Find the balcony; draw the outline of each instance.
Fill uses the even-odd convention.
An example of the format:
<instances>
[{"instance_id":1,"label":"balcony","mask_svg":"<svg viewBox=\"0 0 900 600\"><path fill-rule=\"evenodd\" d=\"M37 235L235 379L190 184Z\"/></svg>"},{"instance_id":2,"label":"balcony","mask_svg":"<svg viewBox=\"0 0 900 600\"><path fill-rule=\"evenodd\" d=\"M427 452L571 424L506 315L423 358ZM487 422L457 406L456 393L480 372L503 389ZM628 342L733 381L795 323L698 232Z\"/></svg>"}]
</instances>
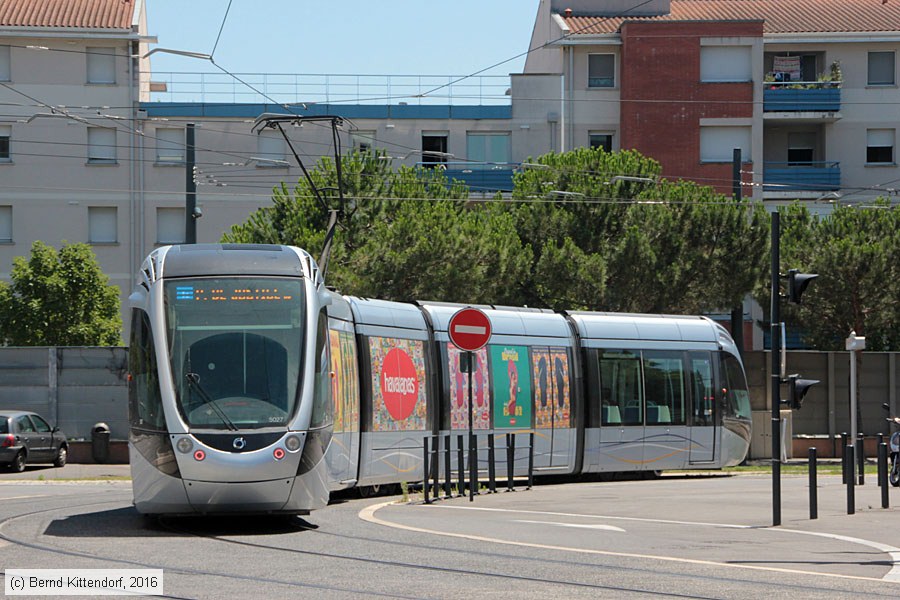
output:
<instances>
[{"instance_id":1,"label":"balcony","mask_svg":"<svg viewBox=\"0 0 900 600\"><path fill-rule=\"evenodd\" d=\"M792 195L796 197L798 192L804 192L802 196L821 195L826 192L839 190L841 186L841 175L839 162L833 161L819 161L800 164L784 162L764 162L763 191L771 196L778 195Z\"/></svg>"},{"instance_id":2,"label":"balcony","mask_svg":"<svg viewBox=\"0 0 900 600\"><path fill-rule=\"evenodd\" d=\"M841 108L841 95L840 82L766 82L763 96L765 113L781 113L777 115L768 114L765 118L798 118L797 113L811 113L808 118L816 120L837 120L841 116L833 114L839 112Z\"/></svg>"},{"instance_id":3,"label":"balcony","mask_svg":"<svg viewBox=\"0 0 900 600\"><path fill-rule=\"evenodd\" d=\"M498 191L508 193L513 190L513 174L518 165L514 164L449 162L445 163L417 163L416 168L444 168L444 174L449 182L457 180L469 187L471 193L482 193L488 195L492 195Z\"/></svg>"}]
</instances>

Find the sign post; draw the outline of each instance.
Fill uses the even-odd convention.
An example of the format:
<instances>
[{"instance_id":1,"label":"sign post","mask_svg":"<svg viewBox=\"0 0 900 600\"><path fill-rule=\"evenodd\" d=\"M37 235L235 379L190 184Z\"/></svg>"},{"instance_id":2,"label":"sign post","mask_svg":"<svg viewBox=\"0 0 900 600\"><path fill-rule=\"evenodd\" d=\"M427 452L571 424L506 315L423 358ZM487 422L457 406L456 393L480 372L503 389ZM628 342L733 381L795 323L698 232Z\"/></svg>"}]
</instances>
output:
<instances>
[{"instance_id":1,"label":"sign post","mask_svg":"<svg viewBox=\"0 0 900 600\"><path fill-rule=\"evenodd\" d=\"M473 430L473 379L476 366L475 352L486 345L491 335L492 331L490 320L484 312L476 308L468 307L459 310L451 317L448 327L448 333L451 341L456 347L465 352L460 359L466 363L460 365L461 372L464 366L468 376L468 384L467 388L468 404L469 452L468 458L469 474L469 500L474 501L474 489L477 478L477 453L476 442Z\"/></svg>"}]
</instances>

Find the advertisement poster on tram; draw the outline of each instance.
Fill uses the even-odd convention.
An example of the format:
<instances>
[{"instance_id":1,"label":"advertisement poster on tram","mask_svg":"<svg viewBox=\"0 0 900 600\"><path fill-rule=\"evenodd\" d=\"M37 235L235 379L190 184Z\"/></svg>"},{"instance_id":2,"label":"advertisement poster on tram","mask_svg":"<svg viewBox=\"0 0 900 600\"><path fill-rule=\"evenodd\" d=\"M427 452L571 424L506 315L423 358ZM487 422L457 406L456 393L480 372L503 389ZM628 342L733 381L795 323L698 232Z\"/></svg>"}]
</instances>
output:
<instances>
[{"instance_id":1,"label":"advertisement poster on tram","mask_svg":"<svg viewBox=\"0 0 900 600\"><path fill-rule=\"evenodd\" d=\"M491 345L490 349L494 402L494 415L493 422L495 428L531 428L531 374L527 347L519 346Z\"/></svg>"},{"instance_id":2,"label":"advertisement poster on tram","mask_svg":"<svg viewBox=\"0 0 900 600\"><path fill-rule=\"evenodd\" d=\"M468 380L469 374L460 371L460 357L465 354L452 343L447 343L448 368L450 387L450 396L451 430L468 430ZM473 353L477 363L472 384L473 408L473 429L490 429L490 387L488 379L487 356L487 348L483 348Z\"/></svg>"},{"instance_id":3,"label":"advertisement poster on tram","mask_svg":"<svg viewBox=\"0 0 900 600\"><path fill-rule=\"evenodd\" d=\"M426 395L424 345L422 341L376 337L369 337L369 345L372 379L373 417L373 431L407 431L424 430L426 426Z\"/></svg>"},{"instance_id":4,"label":"advertisement poster on tram","mask_svg":"<svg viewBox=\"0 0 900 600\"><path fill-rule=\"evenodd\" d=\"M334 374L332 381L332 393L334 405L334 433L358 430L358 378L355 341L352 333L343 331L330 330L331 362L331 369Z\"/></svg>"},{"instance_id":5,"label":"advertisement poster on tram","mask_svg":"<svg viewBox=\"0 0 900 600\"><path fill-rule=\"evenodd\" d=\"M570 427L570 383L568 357L565 347L532 347L532 366L534 393L535 428L559 428Z\"/></svg>"}]
</instances>

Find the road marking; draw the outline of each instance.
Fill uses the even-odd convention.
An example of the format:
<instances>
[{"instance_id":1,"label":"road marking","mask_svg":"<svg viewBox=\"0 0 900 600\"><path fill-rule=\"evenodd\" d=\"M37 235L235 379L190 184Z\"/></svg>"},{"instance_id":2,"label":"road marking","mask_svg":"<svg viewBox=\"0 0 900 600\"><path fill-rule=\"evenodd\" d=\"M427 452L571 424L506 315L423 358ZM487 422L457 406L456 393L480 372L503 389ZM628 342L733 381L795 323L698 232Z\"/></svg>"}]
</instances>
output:
<instances>
[{"instance_id":1,"label":"road marking","mask_svg":"<svg viewBox=\"0 0 900 600\"><path fill-rule=\"evenodd\" d=\"M469 510L491 512L505 512L527 514L599 519L671 524L684 525L697 525L720 528L735 529L750 529L759 528L756 526L728 524L684 521L616 516L593 515L585 514L509 509L457 506L444 505L433 507L438 508L458 510Z\"/></svg>"},{"instance_id":2,"label":"road marking","mask_svg":"<svg viewBox=\"0 0 900 600\"><path fill-rule=\"evenodd\" d=\"M357 515L361 520L388 527L409 531L506 545L585 554L631 558L718 567L729 569L738 569L840 579L882 582L895 582L893 579L858 576L753 565L747 565L656 555L618 552L521 542L466 534L454 533L404 525L384 520L375 516L377 511L394 503L393 500L369 506L361 510ZM780 531L777 529L737 525L705 524L718 527L751 528L772 531ZM677 522L661 520L615 517L621 519L690 524L695 525L704 523ZM477 510L547 514L536 511L520 511L500 509L473 509ZM458 508L444 506L440 508ZM796 530L781 530L791 532Z\"/></svg>"},{"instance_id":3,"label":"road marking","mask_svg":"<svg viewBox=\"0 0 900 600\"><path fill-rule=\"evenodd\" d=\"M0 501L12 500L25 499L47 497L47 495L26 495L24 496L1 497L0 496Z\"/></svg>"},{"instance_id":4,"label":"road marking","mask_svg":"<svg viewBox=\"0 0 900 600\"><path fill-rule=\"evenodd\" d=\"M774 531L782 531L792 533L822 537L865 545L886 553L891 557L893 565L892 569L882 578L887 581L900 582L900 548L895 547L877 542L854 537L835 534L788 529L771 529Z\"/></svg>"},{"instance_id":5,"label":"road marking","mask_svg":"<svg viewBox=\"0 0 900 600\"><path fill-rule=\"evenodd\" d=\"M521 520L515 520L516 523L535 524L548 525L561 527L578 528L597 530L604 530L620 532L625 532L625 530L621 528L609 525L597 524L578 524L543 521Z\"/></svg>"}]
</instances>

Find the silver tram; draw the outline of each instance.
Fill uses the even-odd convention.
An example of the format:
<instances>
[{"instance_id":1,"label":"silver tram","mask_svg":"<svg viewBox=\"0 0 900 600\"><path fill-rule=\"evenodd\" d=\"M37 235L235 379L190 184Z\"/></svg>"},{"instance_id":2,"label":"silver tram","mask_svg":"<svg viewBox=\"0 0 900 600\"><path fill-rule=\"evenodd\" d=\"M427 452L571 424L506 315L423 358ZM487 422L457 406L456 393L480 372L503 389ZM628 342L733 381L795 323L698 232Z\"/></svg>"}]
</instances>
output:
<instances>
[{"instance_id":1,"label":"silver tram","mask_svg":"<svg viewBox=\"0 0 900 600\"><path fill-rule=\"evenodd\" d=\"M423 437L440 433L453 435L468 430L468 373L459 372L459 352L448 339L449 318L461 306L438 303L402 303L342 296L328 291L310 254L288 246L202 244L160 247L145 260L131 301L132 317L129 365L130 450L135 507L145 514L273 513L300 514L326 506L330 492L355 486L366 492L382 486L422 480ZM535 474L566 474L724 467L743 461L750 443L749 394L737 349L725 329L706 318L549 311L507 307L483 307L492 321L492 339L476 356L473 378L473 423L476 433L535 432ZM513 469L524 472L527 457L520 449Z\"/></svg>"}]
</instances>

